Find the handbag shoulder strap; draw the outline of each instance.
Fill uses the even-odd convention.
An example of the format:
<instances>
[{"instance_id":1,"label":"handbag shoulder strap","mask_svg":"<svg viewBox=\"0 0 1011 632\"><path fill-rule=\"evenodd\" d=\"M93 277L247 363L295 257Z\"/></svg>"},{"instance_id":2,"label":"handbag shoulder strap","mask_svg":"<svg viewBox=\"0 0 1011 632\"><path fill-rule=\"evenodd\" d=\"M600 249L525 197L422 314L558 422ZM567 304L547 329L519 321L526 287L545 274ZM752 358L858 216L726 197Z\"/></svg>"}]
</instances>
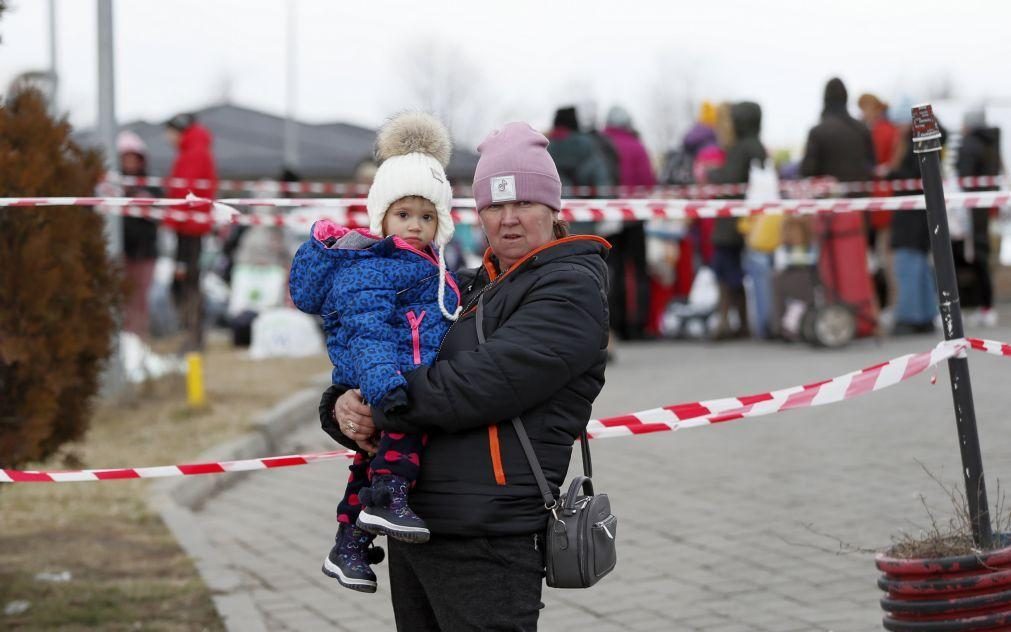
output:
<instances>
[{"instance_id":1,"label":"handbag shoulder strap","mask_svg":"<svg viewBox=\"0 0 1011 632\"><path fill-rule=\"evenodd\" d=\"M512 424L531 468L546 508L551 509L557 506L557 502L553 495L547 482L528 436L526 432L521 418L517 416L512 419ZM588 443L588 438L584 427L580 436L582 460L584 475L591 478L592 468ZM483 325L483 295L479 298L476 310L476 331L479 344L484 344L486 340Z\"/></svg>"}]
</instances>

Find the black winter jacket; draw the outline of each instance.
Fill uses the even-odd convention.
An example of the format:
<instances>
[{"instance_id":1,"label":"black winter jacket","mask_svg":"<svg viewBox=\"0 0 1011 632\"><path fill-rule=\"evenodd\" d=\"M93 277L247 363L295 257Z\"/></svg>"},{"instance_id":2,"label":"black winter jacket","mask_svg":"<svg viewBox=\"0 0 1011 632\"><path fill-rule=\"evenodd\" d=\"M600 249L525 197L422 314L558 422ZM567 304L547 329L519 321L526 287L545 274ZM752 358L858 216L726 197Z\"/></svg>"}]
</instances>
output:
<instances>
[{"instance_id":1,"label":"black winter jacket","mask_svg":"<svg viewBox=\"0 0 1011 632\"><path fill-rule=\"evenodd\" d=\"M1002 162L1000 151L1000 128L974 128L966 133L959 149L957 160L957 169L959 177L980 176L995 176L1001 174ZM965 187L966 191L994 191L999 187Z\"/></svg>"},{"instance_id":2,"label":"black winter jacket","mask_svg":"<svg viewBox=\"0 0 1011 632\"><path fill-rule=\"evenodd\" d=\"M846 104L848 97L845 86L838 78L829 81L825 88L821 121L809 133L804 157L801 164L801 176L806 177L831 176L842 182L871 180L876 160L872 137L866 125L849 115Z\"/></svg>"},{"instance_id":3,"label":"black winter jacket","mask_svg":"<svg viewBox=\"0 0 1011 632\"><path fill-rule=\"evenodd\" d=\"M509 420L519 414L553 492L557 494L568 467L573 444L590 417L592 404L603 386L608 334L605 257L609 245L597 236L575 236L555 241L531 253L504 274L497 274L494 259L487 256L483 268L460 275L465 310L444 338L436 363L407 373L410 406L387 415L374 408L373 421L384 431L429 433L418 482L410 495L411 506L436 534L479 536L535 533L546 527L547 516L533 475ZM343 444L352 447L333 422L333 402L344 389L331 386L321 401L321 420L326 431ZM486 343L478 344L474 308L483 293Z\"/></svg>"},{"instance_id":4,"label":"black winter jacket","mask_svg":"<svg viewBox=\"0 0 1011 632\"><path fill-rule=\"evenodd\" d=\"M731 106L730 114L735 134L735 140L732 146L727 150L725 162L722 167L712 170L707 174L710 182L714 184L747 183L750 177L750 168L753 161L764 162L767 156L766 150L759 139L761 128L761 107L755 102L741 102ZM738 229L739 218L716 218L712 235L712 241L715 246L743 248L744 240Z\"/></svg>"},{"instance_id":5,"label":"black winter jacket","mask_svg":"<svg viewBox=\"0 0 1011 632\"><path fill-rule=\"evenodd\" d=\"M128 216L122 218L123 242L123 255L128 260L143 260L156 259L158 255L157 244L157 237L158 223L149 219ZM161 197L161 189L150 187L124 187L124 197Z\"/></svg>"},{"instance_id":6,"label":"black winter jacket","mask_svg":"<svg viewBox=\"0 0 1011 632\"><path fill-rule=\"evenodd\" d=\"M875 158L872 140L868 128L861 122L853 118L844 109L840 111L828 110L823 116L821 122L810 130L803 160L801 164L801 176L806 177L831 176L842 182L865 181L872 179Z\"/></svg>"},{"instance_id":7,"label":"black winter jacket","mask_svg":"<svg viewBox=\"0 0 1011 632\"><path fill-rule=\"evenodd\" d=\"M929 253L931 245L929 228L927 220L926 211L922 210L897 211L892 213L890 246L894 249L916 250L925 253ZM917 179L921 177L917 156L913 151L912 130L907 133L905 146L906 151L901 162L897 168L888 175L888 179ZM942 147L947 144L947 133L944 127L940 126ZM918 192L894 192L894 196L913 195L922 195Z\"/></svg>"}]
</instances>

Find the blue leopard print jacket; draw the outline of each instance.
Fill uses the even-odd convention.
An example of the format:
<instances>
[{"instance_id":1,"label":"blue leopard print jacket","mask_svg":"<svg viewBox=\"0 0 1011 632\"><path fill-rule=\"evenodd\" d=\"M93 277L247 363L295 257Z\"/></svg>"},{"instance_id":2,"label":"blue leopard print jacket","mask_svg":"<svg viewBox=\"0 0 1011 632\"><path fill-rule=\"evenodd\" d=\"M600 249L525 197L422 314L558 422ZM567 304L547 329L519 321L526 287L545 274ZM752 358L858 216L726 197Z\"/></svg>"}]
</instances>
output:
<instances>
[{"instance_id":1,"label":"blue leopard print jacket","mask_svg":"<svg viewBox=\"0 0 1011 632\"><path fill-rule=\"evenodd\" d=\"M333 364L332 383L361 388L365 401L386 410L407 403L406 382L400 373L434 361L443 337L451 323L443 316L438 304L439 275L437 261L431 250L419 251L397 237L380 238L364 230L348 229L322 219L313 224L310 237L298 250L292 263L289 281L290 294L296 306L305 313L322 315L330 359ZM455 282L448 273L444 307L452 314L459 303L460 292Z\"/></svg>"}]
</instances>

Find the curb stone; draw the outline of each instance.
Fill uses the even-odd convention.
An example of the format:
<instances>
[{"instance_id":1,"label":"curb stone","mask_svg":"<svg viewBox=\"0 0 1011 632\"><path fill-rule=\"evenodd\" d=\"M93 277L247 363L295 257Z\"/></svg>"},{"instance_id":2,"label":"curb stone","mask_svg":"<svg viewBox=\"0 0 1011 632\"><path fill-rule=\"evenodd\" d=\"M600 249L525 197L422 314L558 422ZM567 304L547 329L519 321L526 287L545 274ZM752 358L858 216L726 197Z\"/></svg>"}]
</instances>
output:
<instances>
[{"instance_id":1,"label":"curb stone","mask_svg":"<svg viewBox=\"0 0 1011 632\"><path fill-rule=\"evenodd\" d=\"M211 593L215 607L228 630L247 632L267 632L262 614L256 607L243 578L211 544L193 514L216 495L254 472L247 471L223 474L166 478L153 482L148 495L148 503L158 513L177 541L195 564L201 577ZM331 382L328 374L312 377L309 386L286 398L254 419L252 431L210 449L199 456L197 462L224 461L270 456L278 449L283 438L308 420L317 418L320 393Z\"/></svg>"}]
</instances>

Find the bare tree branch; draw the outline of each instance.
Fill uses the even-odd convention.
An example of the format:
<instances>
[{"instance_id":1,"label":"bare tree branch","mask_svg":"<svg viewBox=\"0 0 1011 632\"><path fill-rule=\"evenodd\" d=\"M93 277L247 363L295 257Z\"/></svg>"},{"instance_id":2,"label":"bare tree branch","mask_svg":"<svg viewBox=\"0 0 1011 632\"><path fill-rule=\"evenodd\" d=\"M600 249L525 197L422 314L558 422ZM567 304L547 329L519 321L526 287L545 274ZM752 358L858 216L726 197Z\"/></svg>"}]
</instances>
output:
<instances>
[{"instance_id":1,"label":"bare tree branch","mask_svg":"<svg viewBox=\"0 0 1011 632\"><path fill-rule=\"evenodd\" d=\"M405 97L410 106L426 110L443 121L456 141L462 144L475 145L486 130L486 102L484 86L479 67L458 48L436 39L417 40L403 49L399 67L406 93Z\"/></svg>"}]
</instances>

